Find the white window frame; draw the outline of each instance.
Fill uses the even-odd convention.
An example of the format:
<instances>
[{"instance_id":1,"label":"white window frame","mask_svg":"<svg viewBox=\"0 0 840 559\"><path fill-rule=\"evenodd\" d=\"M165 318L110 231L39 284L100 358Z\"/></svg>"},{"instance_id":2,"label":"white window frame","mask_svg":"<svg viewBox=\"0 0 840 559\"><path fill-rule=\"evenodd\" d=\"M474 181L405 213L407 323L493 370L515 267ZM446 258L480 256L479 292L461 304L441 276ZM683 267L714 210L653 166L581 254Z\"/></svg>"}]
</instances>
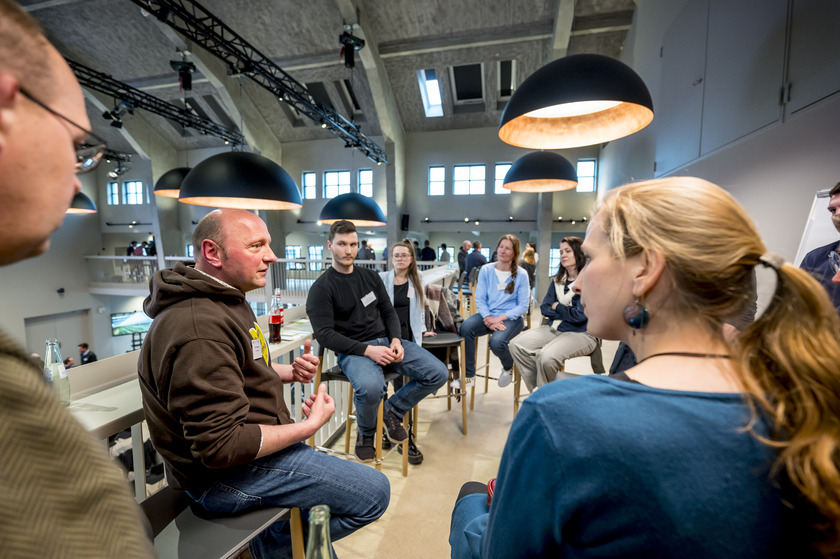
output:
<instances>
[{"instance_id":1,"label":"white window frame","mask_svg":"<svg viewBox=\"0 0 840 559\"><path fill-rule=\"evenodd\" d=\"M324 195L324 199L331 199L339 195L351 192L350 177L350 170L334 170L324 172L324 186L323 191Z\"/></svg>"},{"instance_id":2,"label":"white window frame","mask_svg":"<svg viewBox=\"0 0 840 559\"><path fill-rule=\"evenodd\" d=\"M287 260L296 259L301 259L301 245L285 245L285 256ZM304 264L297 262L286 262L286 270L295 270L304 269Z\"/></svg>"},{"instance_id":3,"label":"white window frame","mask_svg":"<svg viewBox=\"0 0 840 559\"><path fill-rule=\"evenodd\" d=\"M576 192L582 192L587 193L592 192L596 192L597 174L597 159L591 158L585 158L577 160L576 170L578 177L578 184L576 188ZM591 164L591 173L589 173L589 168ZM583 175L581 172L583 166Z\"/></svg>"},{"instance_id":4,"label":"white window frame","mask_svg":"<svg viewBox=\"0 0 840 559\"><path fill-rule=\"evenodd\" d=\"M144 185L142 181L124 181L122 185L122 202L126 205L142 205L144 202Z\"/></svg>"},{"instance_id":5,"label":"white window frame","mask_svg":"<svg viewBox=\"0 0 840 559\"><path fill-rule=\"evenodd\" d=\"M301 183L303 199L317 199L317 173L313 171L304 171L301 176Z\"/></svg>"},{"instance_id":6,"label":"white window frame","mask_svg":"<svg viewBox=\"0 0 840 559\"><path fill-rule=\"evenodd\" d=\"M115 181L113 182L108 182L107 187L107 205L121 205L121 200L120 183Z\"/></svg>"},{"instance_id":7,"label":"white window frame","mask_svg":"<svg viewBox=\"0 0 840 559\"><path fill-rule=\"evenodd\" d=\"M495 177L494 194L510 194L511 190L503 187L504 179L512 164L508 163L500 162L495 164Z\"/></svg>"},{"instance_id":8,"label":"white window frame","mask_svg":"<svg viewBox=\"0 0 840 559\"><path fill-rule=\"evenodd\" d=\"M441 196L445 194L446 174L446 166L434 165L428 167L428 196ZM437 170L440 170L441 176L433 178L433 174L437 174Z\"/></svg>"},{"instance_id":9,"label":"white window frame","mask_svg":"<svg viewBox=\"0 0 840 559\"><path fill-rule=\"evenodd\" d=\"M358 184L358 193L367 197L373 197L373 173L372 169L359 169L357 174ZM370 179L363 181L363 177Z\"/></svg>"},{"instance_id":10,"label":"white window frame","mask_svg":"<svg viewBox=\"0 0 840 559\"><path fill-rule=\"evenodd\" d=\"M484 195L486 188L486 164L460 164L453 167L453 195Z\"/></svg>"},{"instance_id":11,"label":"white window frame","mask_svg":"<svg viewBox=\"0 0 840 559\"><path fill-rule=\"evenodd\" d=\"M323 246L319 245L309 245L307 250L308 254L308 258L311 260L323 260ZM323 262L309 262L309 271L318 271L322 270L323 266Z\"/></svg>"}]
</instances>

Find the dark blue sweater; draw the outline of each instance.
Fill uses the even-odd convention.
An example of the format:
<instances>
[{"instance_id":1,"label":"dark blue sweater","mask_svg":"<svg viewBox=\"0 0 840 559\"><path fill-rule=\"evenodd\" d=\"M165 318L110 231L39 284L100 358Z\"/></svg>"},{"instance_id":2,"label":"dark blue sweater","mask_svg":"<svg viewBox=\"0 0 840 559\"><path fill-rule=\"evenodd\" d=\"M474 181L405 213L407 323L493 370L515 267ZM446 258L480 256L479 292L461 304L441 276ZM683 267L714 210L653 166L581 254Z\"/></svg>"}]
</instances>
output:
<instances>
[{"instance_id":1,"label":"dark blue sweater","mask_svg":"<svg viewBox=\"0 0 840 559\"><path fill-rule=\"evenodd\" d=\"M459 500L453 513L450 540L453 558L515 559L520 557L725 559L813 557L804 542L796 514L785 506L779 490L768 478L775 452L742 429L749 422L749 411L740 395L665 390L593 375L546 384L526 399L513 424L502 458L491 508L485 506L486 495L471 495ZM759 422L758 431L765 435L766 427Z\"/></svg>"}]
</instances>

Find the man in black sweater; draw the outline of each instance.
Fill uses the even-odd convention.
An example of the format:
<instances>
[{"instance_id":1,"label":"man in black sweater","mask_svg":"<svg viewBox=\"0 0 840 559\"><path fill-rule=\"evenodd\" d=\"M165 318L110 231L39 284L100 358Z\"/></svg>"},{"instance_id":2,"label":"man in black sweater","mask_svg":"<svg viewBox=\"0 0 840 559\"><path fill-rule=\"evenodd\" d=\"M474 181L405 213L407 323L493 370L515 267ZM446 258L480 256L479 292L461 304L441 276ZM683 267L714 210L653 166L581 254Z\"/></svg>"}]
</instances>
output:
<instances>
[{"instance_id":1,"label":"man in black sweater","mask_svg":"<svg viewBox=\"0 0 840 559\"><path fill-rule=\"evenodd\" d=\"M426 350L410 341L401 338L400 322L383 283L377 272L353 265L359 245L355 227L350 221L338 221L331 226L328 247L333 256L332 265L315 282L309 292L306 308L317 342L337 353L338 364L353 386L358 428L355 452L360 461L369 462L375 458L376 415L379 403L387 393L382 369L386 367L412 379L386 401L384 412L386 434L392 442L401 442L408 436L401 423L403 416L421 400L444 384L447 378L446 366Z\"/></svg>"}]
</instances>

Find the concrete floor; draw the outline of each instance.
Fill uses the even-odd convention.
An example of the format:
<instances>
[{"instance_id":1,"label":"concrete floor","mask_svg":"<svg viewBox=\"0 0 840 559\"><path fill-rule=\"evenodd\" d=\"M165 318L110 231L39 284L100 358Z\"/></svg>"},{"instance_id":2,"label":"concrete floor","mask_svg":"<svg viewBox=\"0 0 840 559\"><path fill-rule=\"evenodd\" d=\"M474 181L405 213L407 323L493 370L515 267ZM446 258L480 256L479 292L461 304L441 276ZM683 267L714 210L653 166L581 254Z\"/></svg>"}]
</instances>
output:
<instances>
[{"instance_id":1,"label":"concrete floor","mask_svg":"<svg viewBox=\"0 0 840 559\"><path fill-rule=\"evenodd\" d=\"M460 406L453 399L453 409L448 412L445 398L422 401L420 408L418 448L425 454L423 464L409 467L408 476L404 479L401 474L401 455L395 450L385 459L382 469L391 482L391 501L387 512L375 523L336 543L335 548L340 559L412 559L445 558L451 556L448 542L450 515L457 495L464 482L472 480L485 482L496 475L504 446L513 418L513 384L501 389L491 379L488 394L483 392L484 379L478 377L474 410L468 413L468 436L462 435ZM566 371L591 372L588 357L568 360ZM607 368L612 361L617 343L605 342L602 357ZM497 377L500 369L499 360L491 355L491 376ZM485 336L479 345L479 363L483 362L486 340ZM343 438L337 448L343 450Z\"/></svg>"}]
</instances>

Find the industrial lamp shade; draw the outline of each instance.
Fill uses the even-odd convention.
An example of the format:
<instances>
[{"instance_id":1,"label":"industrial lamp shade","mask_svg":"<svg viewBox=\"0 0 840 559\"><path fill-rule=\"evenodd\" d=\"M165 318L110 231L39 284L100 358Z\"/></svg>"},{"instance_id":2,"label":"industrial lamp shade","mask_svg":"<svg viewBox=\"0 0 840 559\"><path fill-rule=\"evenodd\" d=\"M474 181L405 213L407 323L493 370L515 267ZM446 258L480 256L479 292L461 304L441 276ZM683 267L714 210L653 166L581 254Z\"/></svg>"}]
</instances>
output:
<instances>
[{"instance_id":1,"label":"industrial lamp shade","mask_svg":"<svg viewBox=\"0 0 840 559\"><path fill-rule=\"evenodd\" d=\"M191 169L190 167L177 167L163 174L156 183L154 189L154 194L167 197L178 198L180 194L180 188L184 179Z\"/></svg>"},{"instance_id":2,"label":"industrial lamp shade","mask_svg":"<svg viewBox=\"0 0 840 559\"><path fill-rule=\"evenodd\" d=\"M623 137L641 130L654 119L653 106L649 91L640 77L629 67L616 59L594 54L580 54L559 59L545 65L528 77L512 95L502 115L499 132L500 139L510 145L534 149L565 149L602 143Z\"/></svg>"},{"instance_id":3,"label":"industrial lamp shade","mask_svg":"<svg viewBox=\"0 0 840 559\"><path fill-rule=\"evenodd\" d=\"M250 209L271 209L275 210L300 208L302 204L300 193L296 184L289 174L277 164L263 156L245 152L226 152L208 158L197 165L187 174L181 185L179 201L190 204L223 208Z\"/></svg>"},{"instance_id":4,"label":"industrial lamp shade","mask_svg":"<svg viewBox=\"0 0 840 559\"><path fill-rule=\"evenodd\" d=\"M503 187L513 191L534 193L566 190L575 188L578 183L577 173L573 164L559 154L541 151L528 154L522 157L512 164L505 177L503 183Z\"/></svg>"},{"instance_id":5,"label":"industrial lamp shade","mask_svg":"<svg viewBox=\"0 0 840 559\"><path fill-rule=\"evenodd\" d=\"M67 214L86 214L97 213L97 208L95 204L88 196L81 192L75 194L70 207L66 211Z\"/></svg>"},{"instance_id":6,"label":"industrial lamp shade","mask_svg":"<svg viewBox=\"0 0 840 559\"><path fill-rule=\"evenodd\" d=\"M337 196L326 203L321 212L319 219L322 223L331 224L340 220L345 220L353 222L357 226L369 227L386 225L386 219L381 209L372 199L357 193L348 193Z\"/></svg>"}]
</instances>

